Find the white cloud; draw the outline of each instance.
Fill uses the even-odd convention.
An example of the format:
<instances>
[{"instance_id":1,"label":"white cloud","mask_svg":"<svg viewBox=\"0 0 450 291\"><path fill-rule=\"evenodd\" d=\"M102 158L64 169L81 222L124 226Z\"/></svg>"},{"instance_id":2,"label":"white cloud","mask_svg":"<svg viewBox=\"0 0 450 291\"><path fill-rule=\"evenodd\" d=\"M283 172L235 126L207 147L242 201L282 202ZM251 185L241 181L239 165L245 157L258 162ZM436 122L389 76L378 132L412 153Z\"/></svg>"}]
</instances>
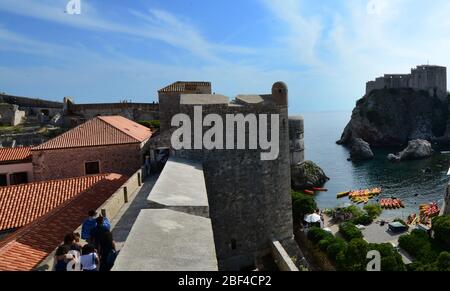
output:
<instances>
[{"instance_id":1,"label":"white cloud","mask_svg":"<svg viewBox=\"0 0 450 291\"><path fill-rule=\"evenodd\" d=\"M140 38L161 41L172 46L186 51L207 61L211 61L218 62L222 61L220 54L221 52L230 53L247 54L253 51L244 47L221 45L217 45L206 40L198 30L191 24L178 18L174 15L168 12L154 9L145 14L140 12L131 11L131 15L137 16L145 22L134 25L120 23L121 19L126 19L126 17L113 20L106 18L104 11L99 11L87 1L82 1L82 11L81 15L68 15L64 11L68 0L51 1L47 0L36 1L30 0L2 0L0 3L0 10L20 15L58 23L74 27L88 30L118 33L134 36ZM122 13L130 13L127 10Z\"/></svg>"}]
</instances>

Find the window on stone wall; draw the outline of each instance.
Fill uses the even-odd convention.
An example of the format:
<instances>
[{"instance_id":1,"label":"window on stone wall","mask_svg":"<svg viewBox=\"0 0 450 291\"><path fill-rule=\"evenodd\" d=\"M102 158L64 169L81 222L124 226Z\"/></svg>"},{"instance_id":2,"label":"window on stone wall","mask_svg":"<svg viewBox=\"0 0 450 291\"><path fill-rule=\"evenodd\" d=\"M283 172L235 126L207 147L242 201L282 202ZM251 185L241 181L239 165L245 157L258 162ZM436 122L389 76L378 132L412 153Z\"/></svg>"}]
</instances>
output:
<instances>
[{"instance_id":1,"label":"window on stone wall","mask_svg":"<svg viewBox=\"0 0 450 291\"><path fill-rule=\"evenodd\" d=\"M232 239L231 242L231 248L232 250L236 250L237 248L237 243L235 239Z\"/></svg>"},{"instance_id":2,"label":"window on stone wall","mask_svg":"<svg viewBox=\"0 0 450 291\"><path fill-rule=\"evenodd\" d=\"M0 174L0 186L7 186L7 175L5 174Z\"/></svg>"},{"instance_id":3,"label":"window on stone wall","mask_svg":"<svg viewBox=\"0 0 450 291\"><path fill-rule=\"evenodd\" d=\"M15 173L10 175L10 185L15 185L24 184L28 183L28 176L27 172L21 172L19 173Z\"/></svg>"},{"instance_id":4,"label":"window on stone wall","mask_svg":"<svg viewBox=\"0 0 450 291\"><path fill-rule=\"evenodd\" d=\"M100 172L100 166L98 161L94 161L96 162L86 162L85 165L85 174L88 175L92 175L99 174Z\"/></svg>"}]
</instances>

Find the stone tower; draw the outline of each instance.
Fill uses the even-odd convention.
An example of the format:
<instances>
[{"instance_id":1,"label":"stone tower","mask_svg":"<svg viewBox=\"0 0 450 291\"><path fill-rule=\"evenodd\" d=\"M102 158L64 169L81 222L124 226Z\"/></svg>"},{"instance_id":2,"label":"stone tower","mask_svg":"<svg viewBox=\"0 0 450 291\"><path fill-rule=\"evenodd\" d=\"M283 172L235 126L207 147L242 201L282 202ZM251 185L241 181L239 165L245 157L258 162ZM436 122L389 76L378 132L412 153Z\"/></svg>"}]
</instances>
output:
<instances>
[{"instance_id":1,"label":"stone tower","mask_svg":"<svg viewBox=\"0 0 450 291\"><path fill-rule=\"evenodd\" d=\"M187 114L193 119L193 104L202 105L204 117L208 114L218 114L224 121L227 114L242 114L246 116L250 114L265 114L269 116L277 113L279 117L279 156L274 160L265 161L261 160L261 149L253 150L194 150L178 151L177 155L190 159L200 159L203 163L204 172L217 255L220 270L237 270L254 265L255 261L259 258L270 252L270 240L284 241L293 239L292 208L290 190L290 158L288 114L288 87L282 82L276 82L272 88L272 94L264 95L241 95L237 97L238 102L225 102L216 95L181 95L180 104L180 112ZM271 132L270 121L268 131ZM248 142L248 130L246 139Z\"/></svg>"},{"instance_id":2,"label":"stone tower","mask_svg":"<svg viewBox=\"0 0 450 291\"><path fill-rule=\"evenodd\" d=\"M293 166L304 161L304 121L303 117L299 116L289 116L289 132L290 154L290 158L291 166Z\"/></svg>"}]
</instances>

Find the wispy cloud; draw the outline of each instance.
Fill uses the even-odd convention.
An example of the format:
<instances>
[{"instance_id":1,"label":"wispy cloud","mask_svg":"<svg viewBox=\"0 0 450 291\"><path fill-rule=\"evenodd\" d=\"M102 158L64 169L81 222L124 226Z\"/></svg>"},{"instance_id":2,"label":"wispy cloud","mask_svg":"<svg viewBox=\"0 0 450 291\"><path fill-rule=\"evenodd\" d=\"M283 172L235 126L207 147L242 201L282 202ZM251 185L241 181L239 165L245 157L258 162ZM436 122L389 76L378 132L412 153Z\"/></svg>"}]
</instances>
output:
<instances>
[{"instance_id":1,"label":"wispy cloud","mask_svg":"<svg viewBox=\"0 0 450 291\"><path fill-rule=\"evenodd\" d=\"M283 46L287 46L288 50L283 53L288 54L291 59L303 65L320 65L321 63L320 58L317 51L319 42L322 34L322 23L318 17L310 17L304 14L303 7L306 1L290 0L262 0L263 4L269 9L278 20L285 25L285 33L279 36L279 45Z\"/></svg>"},{"instance_id":2,"label":"wispy cloud","mask_svg":"<svg viewBox=\"0 0 450 291\"><path fill-rule=\"evenodd\" d=\"M196 56L208 61L220 62L224 61L221 53L242 54L250 54L252 50L244 47L224 45L218 45L209 41L202 36L201 32L188 22L180 19L176 16L166 11L155 9L151 9L144 13L136 11L123 11L133 16L136 16L143 21L135 25L120 22L127 17L116 19L107 19L104 14L98 13L97 8L87 1L82 1L82 15L70 16L65 14L64 10L67 0L50 1L48 0L37 1L29 0L2 0L0 3L0 10L20 15L58 23L77 28L95 31L110 32L123 34L145 39L160 41L177 48L187 51Z\"/></svg>"}]
</instances>

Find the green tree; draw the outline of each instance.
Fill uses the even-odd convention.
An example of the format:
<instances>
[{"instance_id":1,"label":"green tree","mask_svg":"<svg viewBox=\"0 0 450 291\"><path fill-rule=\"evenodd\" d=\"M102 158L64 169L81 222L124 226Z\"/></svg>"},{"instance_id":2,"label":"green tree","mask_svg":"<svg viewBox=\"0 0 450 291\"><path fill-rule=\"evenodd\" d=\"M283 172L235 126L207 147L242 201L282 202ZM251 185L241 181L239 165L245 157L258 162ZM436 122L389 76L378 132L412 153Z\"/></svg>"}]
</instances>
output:
<instances>
[{"instance_id":1,"label":"green tree","mask_svg":"<svg viewBox=\"0 0 450 291\"><path fill-rule=\"evenodd\" d=\"M317 209L317 205L313 197L296 192L292 191L292 201L293 199L292 206L293 216L294 220L298 221L302 221L305 215L313 213Z\"/></svg>"},{"instance_id":2,"label":"green tree","mask_svg":"<svg viewBox=\"0 0 450 291\"><path fill-rule=\"evenodd\" d=\"M338 269L345 271L365 271L367 267L367 259L366 257L369 250L369 245L365 240L361 239L353 239L348 245L345 251L341 251L338 255L336 260Z\"/></svg>"},{"instance_id":3,"label":"green tree","mask_svg":"<svg viewBox=\"0 0 450 291\"><path fill-rule=\"evenodd\" d=\"M441 217L437 217L433 220L433 224L432 228L434 232L435 238L437 240L443 244L444 244L447 249L450 249L450 216L439 216Z\"/></svg>"},{"instance_id":4,"label":"green tree","mask_svg":"<svg viewBox=\"0 0 450 291\"><path fill-rule=\"evenodd\" d=\"M372 220L375 219L381 215L382 211L382 209L380 205L376 204L369 204L364 206L364 210L368 213L367 214Z\"/></svg>"}]
</instances>

